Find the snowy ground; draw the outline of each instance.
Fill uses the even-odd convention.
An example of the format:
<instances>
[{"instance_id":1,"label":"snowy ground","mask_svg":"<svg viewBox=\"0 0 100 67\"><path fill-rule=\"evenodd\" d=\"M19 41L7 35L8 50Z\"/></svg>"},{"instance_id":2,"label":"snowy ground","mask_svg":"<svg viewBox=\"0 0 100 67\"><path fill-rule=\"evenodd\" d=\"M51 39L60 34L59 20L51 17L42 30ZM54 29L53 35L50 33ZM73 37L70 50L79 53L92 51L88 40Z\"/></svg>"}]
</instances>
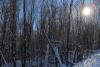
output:
<instances>
[{"instance_id":1,"label":"snowy ground","mask_svg":"<svg viewBox=\"0 0 100 67\"><path fill-rule=\"evenodd\" d=\"M75 64L73 67L100 67L100 50L96 50L93 54L86 59L80 62ZM33 67L36 67L34 66L38 64L34 62L34 63L30 61L25 62L27 63L26 66L27 67L32 67L33 64ZM13 67L12 64L8 63L10 64L4 64L0 67ZM21 67L21 61L19 59L17 62L16 60L16 65L17 67ZM63 67L70 67L68 66L60 66Z\"/></svg>"},{"instance_id":2,"label":"snowy ground","mask_svg":"<svg viewBox=\"0 0 100 67\"><path fill-rule=\"evenodd\" d=\"M100 67L100 50L98 50L94 52L95 53L90 56L85 60L83 60L83 61L78 63L73 66L76 67Z\"/></svg>"}]
</instances>

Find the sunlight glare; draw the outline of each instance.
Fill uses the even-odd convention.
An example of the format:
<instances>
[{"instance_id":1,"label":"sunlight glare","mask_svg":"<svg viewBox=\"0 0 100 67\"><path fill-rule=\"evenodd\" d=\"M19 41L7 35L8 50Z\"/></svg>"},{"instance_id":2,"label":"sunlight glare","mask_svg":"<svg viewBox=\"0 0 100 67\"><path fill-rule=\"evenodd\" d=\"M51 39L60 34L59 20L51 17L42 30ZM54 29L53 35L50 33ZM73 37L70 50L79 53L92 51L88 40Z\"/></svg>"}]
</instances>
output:
<instances>
[{"instance_id":1,"label":"sunlight glare","mask_svg":"<svg viewBox=\"0 0 100 67\"><path fill-rule=\"evenodd\" d=\"M82 11L83 16L90 16L91 12L91 8L87 7L84 7Z\"/></svg>"}]
</instances>

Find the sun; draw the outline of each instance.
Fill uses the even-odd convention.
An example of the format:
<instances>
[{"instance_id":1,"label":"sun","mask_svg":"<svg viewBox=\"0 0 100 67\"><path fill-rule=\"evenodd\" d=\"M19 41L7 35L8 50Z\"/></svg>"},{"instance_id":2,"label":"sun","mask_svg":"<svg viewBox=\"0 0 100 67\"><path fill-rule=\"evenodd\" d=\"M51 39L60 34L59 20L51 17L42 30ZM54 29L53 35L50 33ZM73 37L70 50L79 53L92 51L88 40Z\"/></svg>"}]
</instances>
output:
<instances>
[{"instance_id":1,"label":"sun","mask_svg":"<svg viewBox=\"0 0 100 67\"><path fill-rule=\"evenodd\" d=\"M82 15L85 16L90 16L91 12L91 8L89 7L84 7L82 11Z\"/></svg>"}]
</instances>

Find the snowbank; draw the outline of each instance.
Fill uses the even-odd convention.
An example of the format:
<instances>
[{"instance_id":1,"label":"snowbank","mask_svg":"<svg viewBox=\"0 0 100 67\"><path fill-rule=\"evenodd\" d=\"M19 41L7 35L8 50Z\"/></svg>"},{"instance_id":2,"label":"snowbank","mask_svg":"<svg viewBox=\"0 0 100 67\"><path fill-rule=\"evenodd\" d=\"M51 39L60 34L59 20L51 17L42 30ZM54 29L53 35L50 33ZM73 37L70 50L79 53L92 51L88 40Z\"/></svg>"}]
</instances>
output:
<instances>
[{"instance_id":1,"label":"snowbank","mask_svg":"<svg viewBox=\"0 0 100 67\"><path fill-rule=\"evenodd\" d=\"M95 53L89 57L85 60L74 65L74 67L100 67L100 52L97 52Z\"/></svg>"}]
</instances>

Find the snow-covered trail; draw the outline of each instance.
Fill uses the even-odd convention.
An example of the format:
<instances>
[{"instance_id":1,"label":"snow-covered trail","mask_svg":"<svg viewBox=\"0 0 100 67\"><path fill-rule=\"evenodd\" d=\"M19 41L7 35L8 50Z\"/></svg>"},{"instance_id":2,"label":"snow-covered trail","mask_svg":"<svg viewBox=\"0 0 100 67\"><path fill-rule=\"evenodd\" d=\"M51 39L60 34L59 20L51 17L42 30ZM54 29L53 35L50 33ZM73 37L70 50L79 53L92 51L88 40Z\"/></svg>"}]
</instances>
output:
<instances>
[{"instance_id":1,"label":"snow-covered trail","mask_svg":"<svg viewBox=\"0 0 100 67\"><path fill-rule=\"evenodd\" d=\"M100 51L95 51L95 53L90 56L85 60L83 60L83 61L78 63L73 66L74 67L100 67Z\"/></svg>"}]
</instances>

